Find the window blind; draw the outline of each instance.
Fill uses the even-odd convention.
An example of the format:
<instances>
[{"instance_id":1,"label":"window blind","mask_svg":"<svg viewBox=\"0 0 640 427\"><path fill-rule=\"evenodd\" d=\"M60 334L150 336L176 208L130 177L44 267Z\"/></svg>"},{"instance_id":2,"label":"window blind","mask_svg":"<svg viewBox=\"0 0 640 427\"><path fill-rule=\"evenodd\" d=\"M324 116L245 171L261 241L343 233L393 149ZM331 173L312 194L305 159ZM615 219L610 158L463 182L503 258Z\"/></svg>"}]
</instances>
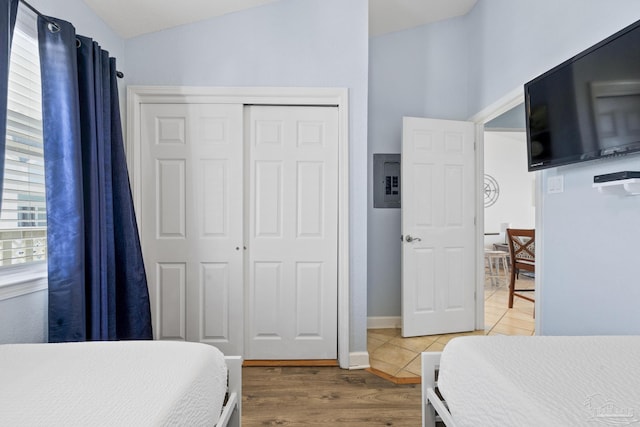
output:
<instances>
[{"instance_id":1,"label":"window blind","mask_svg":"<svg viewBox=\"0 0 640 427\"><path fill-rule=\"evenodd\" d=\"M44 260L46 256L46 210L44 176L40 69L37 38L36 15L29 10L21 6L18 11L11 52L8 91L7 129L2 210L0 217L0 265L5 265Z\"/></svg>"}]
</instances>

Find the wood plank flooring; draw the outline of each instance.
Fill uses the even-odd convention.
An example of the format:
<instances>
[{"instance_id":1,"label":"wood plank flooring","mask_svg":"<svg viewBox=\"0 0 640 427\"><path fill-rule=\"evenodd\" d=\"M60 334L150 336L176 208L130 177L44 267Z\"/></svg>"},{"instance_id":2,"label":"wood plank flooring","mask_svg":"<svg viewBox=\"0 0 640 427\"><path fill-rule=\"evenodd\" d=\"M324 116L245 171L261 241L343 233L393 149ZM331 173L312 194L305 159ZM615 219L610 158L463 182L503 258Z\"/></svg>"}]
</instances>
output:
<instances>
[{"instance_id":1,"label":"wood plank flooring","mask_svg":"<svg viewBox=\"0 0 640 427\"><path fill-rule=\"evenodd\" d=\"M364 370L343 370L337 367L243 367L243 407L242 422L244 426L346 426L350 427L367 426L421 426L421 393L420 384L399 385L378 377Z\"/></svg>"},{"instance_id":2,"label":"wood plank flooring","mask_svg":"<svg viewBox=\"0 0 640 427\"><path fill-rule=\"evenodd\" d=\"M419 380L419 353L427 348L440 352L452 336L421 337L429 342L422 347L422 343L415 343L416 339L401 339L396 331L376 331L370 330L368 344L372 367L377 368L381 378L365 370L347 371L337 367L283 366L254 366L267 363L260 361L245 364L243 368L243 412L242 421L244 426L344 426L348 427L371 426L421 426L421 390L419 384L396 384L392 381L402 383L414 379ZM487 321L486 331L490 334L533 335L533 304L506 309L506 289L488 286L485 290L485 317ZM386 343L415 352L415 365L407 361L395 368L392 357L377 350ZM384 370L387 365L394 369ZM500 325L505 326L498 331Z\"/></svg>"}]
</instances>

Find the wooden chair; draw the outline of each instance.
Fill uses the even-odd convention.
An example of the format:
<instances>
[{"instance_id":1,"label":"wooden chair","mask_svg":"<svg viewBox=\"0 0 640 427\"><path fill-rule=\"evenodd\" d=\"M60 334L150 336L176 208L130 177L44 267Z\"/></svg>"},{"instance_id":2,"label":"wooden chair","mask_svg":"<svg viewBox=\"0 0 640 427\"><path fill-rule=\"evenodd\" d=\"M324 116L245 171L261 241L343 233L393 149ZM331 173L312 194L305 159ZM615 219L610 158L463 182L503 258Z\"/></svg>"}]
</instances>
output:
<instances>
[{"instance_id":1,"label":"wooden chair","mask_svg":"<svg viewBox=\"0 0 640 427\"><path fill-rule=\"evenodd\" d=\"M512 309L514 298L516 296L535 303L534 297L523 294L527 292L534 292L536 289L516 289L516 278L520 270L535 272L535 229L509 229L506 230L510 256L511 272L509 288L509 296L508 307Z\"/></svg>"}]
</instances>

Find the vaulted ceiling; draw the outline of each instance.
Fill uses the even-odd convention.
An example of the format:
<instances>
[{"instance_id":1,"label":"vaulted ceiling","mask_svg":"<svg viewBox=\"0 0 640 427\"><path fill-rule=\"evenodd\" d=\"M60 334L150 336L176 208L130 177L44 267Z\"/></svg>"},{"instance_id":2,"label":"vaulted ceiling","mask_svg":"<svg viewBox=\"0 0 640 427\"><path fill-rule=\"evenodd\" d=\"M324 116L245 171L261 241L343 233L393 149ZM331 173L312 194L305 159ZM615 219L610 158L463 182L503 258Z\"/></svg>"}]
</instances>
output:
<instances>
[{"instance_id":1,"label":"vaulted ceiling","mask_svg":"<svg viewBox=\"0 0 640 427\"><path fill-rule=\"evenodd\" d=\"M244 9L261 6L280 0L100 0L82 0L123 38L128 38L239 11ZM466 14L473 8L477 0L369 0L369 12L370 36L374 36L405 29Z\"/></svg>"}]
</instances>

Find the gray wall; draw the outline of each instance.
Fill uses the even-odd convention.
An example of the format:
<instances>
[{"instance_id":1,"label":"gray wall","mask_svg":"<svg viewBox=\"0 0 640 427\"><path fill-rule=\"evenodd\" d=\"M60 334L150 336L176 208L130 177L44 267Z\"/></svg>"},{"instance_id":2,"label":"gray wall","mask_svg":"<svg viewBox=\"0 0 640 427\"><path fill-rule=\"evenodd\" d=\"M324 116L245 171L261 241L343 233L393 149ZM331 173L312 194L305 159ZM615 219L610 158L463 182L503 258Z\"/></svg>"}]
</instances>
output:
<instances>
[{"instance_id":1,"label":"gray wall","mask_svg":"<svg viewBox=\"0 0 640 427\"><path fill-rule=\"evenodd\" d=\"M0 301L0 344L13 343L35 343L46 342L48 338L47 323L47 309L48 297L46 289L24 295Z\"/></svg>"},{"instance_id":2,"label":"gray wall","mask_svg":"<svg viewBox=\"0 0 640 427\"><path fill-rule=\"evenodd\" d=\"M466 56L468 64L467 74L461 77L452 67L449 74L432 70L435 65L424 60L427 41L413 38L436 37L449 22L429 25L430 29L417 29L371 39L370 47L370 152L399 152L399 116L403 114L465 119L475 114L531 79L640 18L640 3L636 0L541 0L533 3L522 0L479 0L474 9L461 22L459 30L466 46L457 46L460 50L442 49L431 60L440 65L450 61L465 63L459 56ZM537 175L546 192L546 179L556 174L563 174L565 191L559 194L545 194L539 202L542 206L541 252L544 269L541 273L540 334L640 333L640 311L636 308L640 289L636 284L638 275L635 265L635 242L640 239L640 197L601 196L591 186L593 175L623 170L640 170L640 155L625 158L593 162L547 170ZM399 214L380 213L370 209L369 250L369 316L399 316L399 292L393 288L399 280ZM431 80L436 75L438 84L451 88L458 82L463 86L443 95L437 92L423 93L427 85L423 79ZM384 55L395 50L402 52L401 62L384 66ZM402 90L390 91L386 86L399 86ZM441 102L443 107L433 109L428 106ZM391 247L396 256L389 256L387 247ZM426 100L422 107L419 98L422 94ZM412 68L411 76L406 75L406 67ZM389 231L376 235L380 229ZM388 102L390 107L378 107ZM410 106L403 110L399 105Z\"/></svg>"},{"instance_id":3,"label":"gray wall","mask_svg":"<svg viewBox=\"0 0 640 427\"><path fill-rule=\"evenodd\" d=\"M543 184L540 249L542 266L539 333L553 335L576 334L640 334L640 310L636 309L639 296L636 243L640 238L640 197L622 197L601 195L592 188L593 175L624 170L640 170L640 156L634 155L626 158L592 162L546 170L537 176ZM475 36L471 51L478 72L471 80L470 114L477 111L523 83L639 19L640 15L640 2L633 0L562 0L541 0L524 8L522 2L510 0L480 1L470 16ZM564 176L564 193L546 194L547 178L557 174Z\"/></svg>"},{"instance_id":4,"label":"gray wall","mask_svg":"<svg viewBox=\"0 0 640 427\"><path fill-rule=\"evenodd\" d=\"M371 196L367 197L367 164L375 152L400 153L400 118L405 115L465 119L537 75L640 18L640 1L628 0L594 0L539 0L535 4L521 0L480 0L469 16L370 39L369 148L365 148L367 137L367 76L366 1L320 1L294 2L290 1L128 41L125 59L122 54L125 44L79 0L31 0L32 4L44 12L73 22L81 33L97 39L116 56L128 82L137 84L278 85L343 86L350 87L352 156L352 334L353 352L364 349L364 325L368 304L369 316L399 316L399 252L400 210L373 210ZM640 197L621 198L598 195L590 186L594 174L623 170L640 170L638 155L621 160L610 160L554 169L540 174L541 181L558 172L565 176L565 193L543 196L544 265L541 332L550 334L607 332L638 333L640 325L635 304L637 293L633 241L640 239ZM25 313L30 312L30 330L19 333L27 341L42 336L46 306L38 296L24 296L0 302L0 340L22 330ZM207 45L183 43L191 32L210 36ZM318 55L314 57L303 49L310 46ZM369 273L369 293L365 285ZM254 52L258 60L248 59Z\"/></svg>"},{"instance_id":5,"label":"gray wall","mask_svg":"<svg viewBox=\"0 0 640 427\"><path fill-rule=\"evenodd\" d=\"M534 3L523 0L480 0L469 15L469 52L472 66L469 75L469 102L467 116L471 116L509 92L535 77L640 18L640 3L635 0L539 0Z\"/></svg>"},{"instance_id":6,"label":"gray wall","mask_svg":"<svg viewBox=\"0 0 640 427\"><path fill-rule=\"evenodd\" d=\"M349 89L350 119L350 259L351 315L350 352L366 352L367 244L367 162L368 0L284 0L272 4L130 39L126 43L127 80L129 84L149 85L345 87Z\"/></svg>"},{"instance_id":7,"label":"gray wall","mask_svg":"<svg viewBox=\"0 0 640 427\"><path fill-rule=\"evenodd\" d=\"M466 18L458 18L408 30L371 38L369 49L369 176L372 183L373 153L401 153L402 116L410 116L455 119L465 118L467 109L467 87L468 63ZM373 188L370 184L368 199L368 287L368 317L400 316L400 294L401 222L400 209L387 209L373 208Z\"/></svg>"},{"instance_id":8,"label":"gray wall","mask_svg":"<svg viewBox=\"0 0 640 427\"><path fill-rule=\"evenodd\" d=\"M126 75L120 86L122 91L126 84L149 85L234 86L286 86L345 87L349 89L350 115L349 125L351 148L350 152L351 266L351 351L366 351L367 237L367 171L368 21L368 0L309 0L305 1L285 0L273 4L127 40L119 39L81 0L32 0L32 4L44 13L70 21L76 26L78 33L93 37L118 58L119 67ZM46 316L46 307L33 305L33 309L42 320ZM5 304L18 306L23 300L16 299ZM17 315L12 321L18 324L23 320Z\"/></svg>"}]
</instances>

